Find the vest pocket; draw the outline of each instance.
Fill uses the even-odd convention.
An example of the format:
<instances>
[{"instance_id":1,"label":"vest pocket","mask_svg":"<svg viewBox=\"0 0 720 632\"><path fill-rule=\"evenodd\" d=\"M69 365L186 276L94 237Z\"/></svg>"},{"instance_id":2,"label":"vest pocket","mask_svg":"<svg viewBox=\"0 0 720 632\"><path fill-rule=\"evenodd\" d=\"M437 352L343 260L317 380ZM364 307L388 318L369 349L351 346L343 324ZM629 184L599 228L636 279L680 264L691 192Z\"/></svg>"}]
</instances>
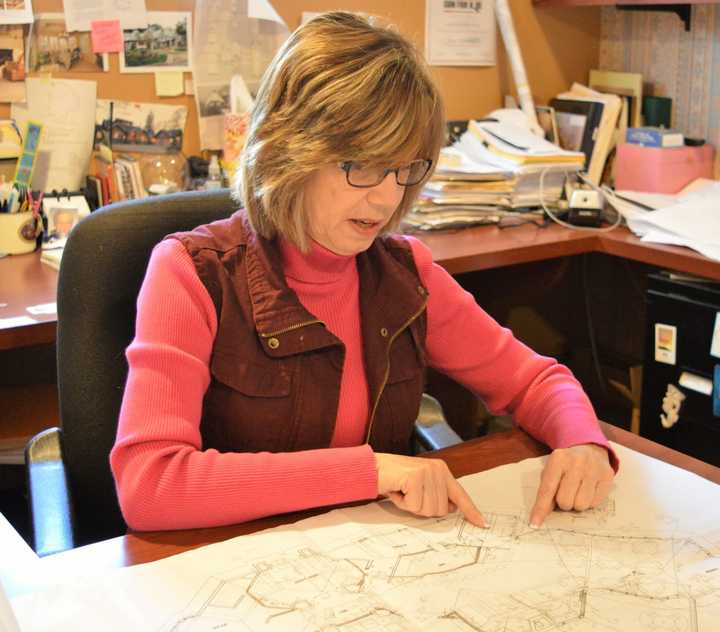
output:
<instances>
[{"instance_id":1,"label":"vest pocket","mask_svg":"<svg viewBox=\"0 0 720 632\"><path fill-rule=\"evenodd\" d=\"M201 427L204 449L213 448L223 452L255 452L264 451L277 452L291 450L290 439L295 422L292 392L292 373L289 362L285 360L263 363L248 362L240 354L216 352L211 360L210 369L213 380L204 399Z\"/></svg>"},{"instance_id":2,"label":"vest pocket","mask_svg":"<svg viewBox=\"0 0 720 632\"><path fill-rule=\"evenodd\" d=\"M410 330L404 330L392 344L389 361L390 361L389 371L387 383L388 385L402 382L416 378L419 373L423 373L425 366L423 355L420 351Z\"/></svg>"},{"instance_id":3,"label":"vest pocket","mask_svg":"<svg viewBox=\"0 0 720 632\"><path fill-rule=\"evenodd\" d=\"M281 362L274 363L270 366L248 363L235 354L225 354L216 351L211 359L210 370L213 377L218 381L245 395L252 397L279 398L289 396L291 387L291 378L289 369Z\"/></svg>"}]
</instances>

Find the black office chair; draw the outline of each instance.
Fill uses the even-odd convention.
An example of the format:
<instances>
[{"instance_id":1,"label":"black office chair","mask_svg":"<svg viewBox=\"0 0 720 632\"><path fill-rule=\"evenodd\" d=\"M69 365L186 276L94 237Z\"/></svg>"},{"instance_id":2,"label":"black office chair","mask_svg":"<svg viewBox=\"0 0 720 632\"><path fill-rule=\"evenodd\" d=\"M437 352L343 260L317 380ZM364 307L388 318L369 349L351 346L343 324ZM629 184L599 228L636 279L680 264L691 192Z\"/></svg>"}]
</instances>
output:
<instances>
[{"instance_id":1,"label":"black office chair","mask_svg":"<svg viewBox=\"0 0 720 632\"><path fill-rule=\"evenodd\" d=\"M31 440L26 449L29 501L35 551L41 556L126 533L126 526L120 512L109 464L109 454L115 439L118 415L127 374L125 350L134 336L137 297L152 248L166 235L229 216L237 206L226 190L188 192L115 204L96 211L74 228L65 246L59 277L57 301L58 317L57 348L58 384L62 430L55 428L44 431ZM445 423L439 403L428 396L424 398L415 435L418 450L438 448L460 442L460 438Z\"/></svg>"}]
</instances>

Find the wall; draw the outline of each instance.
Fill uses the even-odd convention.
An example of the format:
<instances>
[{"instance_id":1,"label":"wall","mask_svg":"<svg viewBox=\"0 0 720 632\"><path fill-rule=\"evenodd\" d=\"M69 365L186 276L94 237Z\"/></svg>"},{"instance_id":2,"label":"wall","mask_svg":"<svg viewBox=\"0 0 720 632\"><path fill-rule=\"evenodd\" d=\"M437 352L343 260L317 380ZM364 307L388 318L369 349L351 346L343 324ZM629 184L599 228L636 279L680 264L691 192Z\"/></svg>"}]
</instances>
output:
<instances>
[{"instance_id":1,"label":"wall","mask_svg":"<svg viewBox=\"0 0 720 632\"><path fill-rule=\"evenodd\" d=\"M720 146L720 5L704 4L691 7L691 32L686 32L682 23L675 14L655 12L638 12L620 11L613 7L602 8L601 31L600 65L603 69L642 73L648 94L673 98L673 124L688 136L704 138L716 146Z\"/></svg>"},{"instance_id":2,"label":"wall","mask_svg":"<svg viewBox=\"0 0 720 632\"><path fill-rule=\"evenodd\" d=\"M510 0L518 37L526 64L529 82L538 103L544 103L559 92L568 88L573 81L586 81L589 69L597 64L600 33L600 14L597 8L557 9L533 8L530 0ZM513 90L510 68L498 33L498 66L486 68L470 68L452 67L433 68L433 74L446 100L448 118L469 118L481 116L501 105L503 95ZM273 0L273 5L292 30L299 25L302 10L319 11L341 8L386 16L422 49L424 45L425 0L397 0L391 3L383 0ZM154 77L150 74L119 74L117 54L111 54L109 73L55 73L53 77L94 80L98 81L98 97L187 105L188 117L184 145L185 155L197 154L199 150L197 118L194 97L186 96L158 99L154 91ZM147 0L148 9L190 11L194 6L194 0ZM34 12L62 12L62 0L33 0ZM0 104L0 118L9 117L9 105Z\"/></svg>"}]
</instances>

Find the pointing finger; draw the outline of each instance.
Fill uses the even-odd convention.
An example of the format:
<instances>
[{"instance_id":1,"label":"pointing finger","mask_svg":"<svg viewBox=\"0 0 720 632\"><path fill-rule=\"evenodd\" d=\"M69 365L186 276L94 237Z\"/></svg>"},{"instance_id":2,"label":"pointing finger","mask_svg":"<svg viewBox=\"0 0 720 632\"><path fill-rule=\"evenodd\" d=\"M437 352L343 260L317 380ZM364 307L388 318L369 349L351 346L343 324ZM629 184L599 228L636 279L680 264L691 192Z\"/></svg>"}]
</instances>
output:
<instances>
[{"instance_id":1,"label":"pointing finger","mask_svg":"<svg viewBox=\"0 0 720 632\"><path fill-rule=\"evenodd\" d=\"M531 511L530 518L530 526L535 528L540 527L546 518L553 510L555 506L555 496L561 481L563 471L559 464L551 457L542 473L541 480L535 503Z\"/></svg>"},{"instance_id":2,"label":"pointing finger","mask_svg":"<svg viewBox=\"0 0 720 632\"><path fill-rule=\"evenodd\" d=\"M454 479L454 478L449 481L448 488L448 495L450 500L461 512L467 521L476 526L483 528L490 528L482 514L477 508L470 497L461 485Z\"/></svg>"}]
</instances>

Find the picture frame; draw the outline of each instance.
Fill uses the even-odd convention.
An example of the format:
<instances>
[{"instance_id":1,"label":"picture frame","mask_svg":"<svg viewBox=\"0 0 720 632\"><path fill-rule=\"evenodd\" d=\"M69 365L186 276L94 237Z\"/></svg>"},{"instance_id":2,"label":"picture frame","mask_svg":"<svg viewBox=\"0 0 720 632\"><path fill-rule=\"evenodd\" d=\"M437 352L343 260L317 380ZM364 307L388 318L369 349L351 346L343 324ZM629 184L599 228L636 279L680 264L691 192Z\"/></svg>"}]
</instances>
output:
<instances>
[{"instance_id":1,"label":"picture frame","mask_svg":"<svg viewBox=\"0 0 720 632\"><path fill-rule=\"evenodd\" d=\"M635 73L595 70L591 70L589 77L589 87L599 92L618 95L627 102L627 127L642 127L643 74Z\"/></svg>"},{"instance_id":2,"label":"picture frame","mask_svg":"<svg viewBox=\"0 0 720 632\"><path fill-rule=\"evenodd\" d=\"M71 192L59 194L47 194L42 201L42 210L47 222L42 245L43 250L64 247L68 236L72 229L85 217L90 214L90 208L84 196L80 193Z\"/></svg>"},{"instance_id":3,"label":"picture frame","mask_svg":"<svg viewBox=\"0 0 720 632\"><path fill-rule=\"evenodd\" d=\"M582 151L585 155L585 168L589 167L603 113L604 103L597 101L577 99L553 98L548 105L554 109L558 135L558 144L564 149L571 151Z\"/></svg>"}]
</instances>

